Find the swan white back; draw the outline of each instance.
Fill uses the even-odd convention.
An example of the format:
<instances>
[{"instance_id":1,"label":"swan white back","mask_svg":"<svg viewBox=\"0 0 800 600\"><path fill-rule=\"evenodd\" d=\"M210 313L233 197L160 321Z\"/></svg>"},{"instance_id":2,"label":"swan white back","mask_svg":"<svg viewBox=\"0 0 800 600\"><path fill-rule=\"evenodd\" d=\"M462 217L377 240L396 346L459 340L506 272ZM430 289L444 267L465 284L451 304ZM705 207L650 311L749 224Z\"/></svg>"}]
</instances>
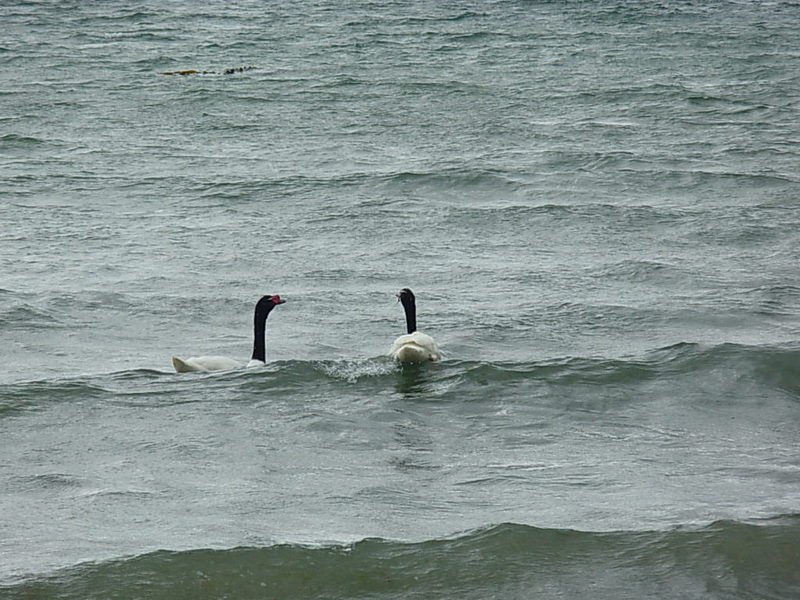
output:
<instances>
[{"instance_id":1,"label":"swan white back","mask_svg":"<svg viewBox=\"0 0 800 600\"><path fill-rule=\"evenodd\" d=\"M415 362L436 361L440 359L441 355L434 339L430 336L418 331L412 332L414 333L402 335L395 339L390 352L391 356L396 360L400 362Z\"/></svg>"},{"instance_id":2,"label":"swan white back","mask_svg":"<svg viewBox=\"0 0 800 600\"><path fill-rule=\"evenodd\" d=\"M182 359L178 357L172 357L172 362L176 372L203 372L222 371L236 369L244 367L251 368L253 367L264 366L264 362L256 360L251 360L246 364L231 358L223 356L199 356L186 359Z\"/></svg>"}]
</instances>

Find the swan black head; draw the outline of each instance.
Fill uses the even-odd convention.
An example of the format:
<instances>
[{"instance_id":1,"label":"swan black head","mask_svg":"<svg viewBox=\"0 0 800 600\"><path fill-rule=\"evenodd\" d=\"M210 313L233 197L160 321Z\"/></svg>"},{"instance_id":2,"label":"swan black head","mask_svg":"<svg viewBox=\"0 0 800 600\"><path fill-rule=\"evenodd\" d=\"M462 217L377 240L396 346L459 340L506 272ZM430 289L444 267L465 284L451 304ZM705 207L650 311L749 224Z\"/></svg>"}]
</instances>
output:
<instances>
[{"instance_id":1,"label":"swan black head","mask_svg":"<svg viewBox=\"0 0 800 600\"><path fill-rule=\"evenodd\" d=\"M399 301L404 301L404 299L410 299L414 301L415 297L412 291L408 288L403 288L395 295L401 300Z\"/></svg>"},{"instance_id":2,"label":"swan black head","mask_svg":"<svg viewBox=\"0 0 800 600\"><path fill-rule=\"evenodd\" d=\"M413 333L416 329L416 314L415 297L412 291L408 288L402 288L396 295L404 308L407 326L407 333Z\"/></svg>"},{"instance_id":3,"label":"swan black head","mask_svg":"<svg viewBox=\"0 0 800 600\"><path fill-rule=\"evenodd\" d=\"M278 294L274 295L266 295L260 298L256 305L254 313L254 344L252 358L260 361L265 362L266 350L265 336L266 328L266 321L269 314L274 307L285 302Z\"/></svg>"},{"instance_id":4,"label":"swan black head","mask_svg":"<svg viewBox=\"0 0 800 600\"><path fill-rule=\"evenodd\" d=\"M263 334L266 320L269 314L274 307L285 302L279 295L265 295L259 299L255 307L254 316L254 321L256 337L263 337Z\"/></svg>"},{"instance_id":5,"label":"swan black head","mask_svg":"<svg viewBox=\"0 0 800 600\"><path fill-rule=\"evenodd\" d=\"M261 297L256 305L256 312L259 313L268 312L278 305L286 302L279 296L281 295L266 295Z\"/></svg>"}]
</instances>

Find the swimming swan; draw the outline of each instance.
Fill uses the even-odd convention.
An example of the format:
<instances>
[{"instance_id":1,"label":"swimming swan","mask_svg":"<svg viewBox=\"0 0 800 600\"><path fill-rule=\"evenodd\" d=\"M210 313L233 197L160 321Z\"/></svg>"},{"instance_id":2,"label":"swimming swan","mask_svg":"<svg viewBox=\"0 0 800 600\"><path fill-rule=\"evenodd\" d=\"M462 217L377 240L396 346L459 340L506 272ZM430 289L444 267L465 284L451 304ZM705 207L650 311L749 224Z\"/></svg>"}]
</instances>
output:
<instances>
[{"instance_id":1,"label":"swimming swan","mask_svg":"<svg viewBox=\"0 0 800 600\"><path fill-rule=\"evenodd\" d=\"M285 302L279 295L265 295L256 303L254 314L254 334L252 358L247 364L243 363L234 359L222 356L208 356L192 357L185 360L177 357L172 357L173 366L177 372L206 372L227 370L245 367L254 367L263 366L266 361L266 321L269 314L274 307Z\"/></svg>"},{"instance_id":2,"label":"swimming swan","mask_svg":"<svg viewBox=\"0 0 800 600\"><path fill-rule=\"evenodd\" d=\"M434 339L430 336L416 330L416 313L415 296L409 288L404 288L396 294L403 306L405 312L407 328L407 334L399 336L394 342L389 354L398 362L412 362L435 361L440 359L441 355Z\"/></svg>"}]
</instances>

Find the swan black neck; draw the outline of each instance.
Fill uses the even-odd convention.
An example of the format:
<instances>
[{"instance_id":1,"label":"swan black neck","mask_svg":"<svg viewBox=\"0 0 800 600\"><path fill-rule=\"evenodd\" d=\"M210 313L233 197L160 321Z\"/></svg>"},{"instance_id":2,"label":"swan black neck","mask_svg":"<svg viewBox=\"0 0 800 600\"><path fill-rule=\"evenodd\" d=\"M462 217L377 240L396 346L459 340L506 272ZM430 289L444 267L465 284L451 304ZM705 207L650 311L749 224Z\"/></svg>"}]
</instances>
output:
<instances>
[{"instance_id":1,"label":"swan black neck","mask_svg":"<svg viewBox=\"0 0 800 600\"><path fill-rule=\"evenodd\" d=\"M254 337L252 359L266 362L266 321L270 311L274 308L275 304L272 296L265 296L260 299L256 305L254 315Z\"/></svg>"},{"instance_id":2,"label":"swan black neck","mask_svg":"<svg viewBox=\"0 0 800 600\"><path fill-rule=\"evenodd\" d=\"M405 287L398 295L403 306L405 312L407 328L407 333L410 334L416 331L417 327L416 322L416 312L415 297L412 291Z\"/></svg>"}]
</instances>

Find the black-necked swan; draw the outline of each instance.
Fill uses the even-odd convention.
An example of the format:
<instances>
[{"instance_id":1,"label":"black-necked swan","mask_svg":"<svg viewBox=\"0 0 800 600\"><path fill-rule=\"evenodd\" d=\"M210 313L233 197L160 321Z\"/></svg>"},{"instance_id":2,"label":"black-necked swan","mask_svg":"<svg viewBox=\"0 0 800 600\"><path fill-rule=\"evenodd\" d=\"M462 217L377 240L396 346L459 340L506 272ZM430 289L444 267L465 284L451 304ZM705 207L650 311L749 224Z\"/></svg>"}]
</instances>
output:
<instances>
[{"instance_id":1,"label":"black-necked swan","mask_svg":"<svg viewBox=\"0 0 800 600\"><path fill-rule=\"evenodd\" d=\"M416 330L416 309L415 296L409 288L404 288L396 294L403 306L406 318L407 334L399 336L393 343L390 354L394 359L400 362L414 362L435 361L440 359L441 355L435 341L432 337Z\"/></svg>"},{"instance_id":2,"label":"black-necked swan","mask_svg":"<svg viewBox=\"0 0 800 600\"><path fill-rule=\"evenodd\" d=\"M237 360L223 356L206 356L192 357L185 360L177 357L172 357L173 366L177 372L205 372L229 370L244 367L254 367L263 366L266 361L266 319L274 307L285 302L279 295L265 295L256 304L254 312L254 329L253 350L251 360L247 363L243 363Z\"/></svg>"}]
</instances>

